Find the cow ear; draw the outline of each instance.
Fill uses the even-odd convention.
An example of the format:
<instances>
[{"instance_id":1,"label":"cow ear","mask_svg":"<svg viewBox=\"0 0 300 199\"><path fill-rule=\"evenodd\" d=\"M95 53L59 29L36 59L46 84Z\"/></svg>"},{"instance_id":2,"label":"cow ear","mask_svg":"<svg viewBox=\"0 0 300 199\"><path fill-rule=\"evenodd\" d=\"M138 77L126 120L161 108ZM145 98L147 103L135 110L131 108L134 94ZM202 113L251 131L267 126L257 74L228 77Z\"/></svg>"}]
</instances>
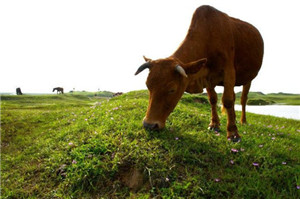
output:
<instances>
[{"instance_id":1,"label":"cow ear","mask_svg":"<svg viewBox=\"0 0 300 199\"><path fill-rule=\"evenodd\" d=\"M202 58L202 59L195 61L185 64L183 64L183 67L187 75L188 74L194 74L198 72L199 72L199 71L207 62L207 58Z\"/></svg>"},{"instance_id":2,"label":"cow ear","mask_svg":"<svg viewBox=\"0 0 300 199\"><path fill-rule=\"evenodd\" d=\"M143 56L144 60L147 62L151 62L153 60L148 58L144 56Z\"/></svg>"}]
</instances>

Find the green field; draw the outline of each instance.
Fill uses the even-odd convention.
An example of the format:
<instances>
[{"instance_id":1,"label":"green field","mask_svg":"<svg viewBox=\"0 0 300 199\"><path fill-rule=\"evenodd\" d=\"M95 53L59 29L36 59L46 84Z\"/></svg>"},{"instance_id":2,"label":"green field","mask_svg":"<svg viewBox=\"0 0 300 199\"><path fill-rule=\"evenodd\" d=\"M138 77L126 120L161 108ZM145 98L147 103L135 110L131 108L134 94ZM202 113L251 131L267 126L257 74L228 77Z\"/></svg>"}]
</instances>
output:
<instances>
[{"instance_id":1,"label":"green field","mask_svg":"<svg viewBox=\"0 0 300 199\"><path fill-rule=\"evenodd\" d=\"M159 132L146 131L142 126L142 120L147 109L148 101L148 91L136 91L112 98L102 96L71 94L66 95L14 96L2 96L1 103L1 198L300 198L300 120L285 119L248 113L248 125L237 124L243 141L235 144L226 140L226 116L221 116L221 134L207 130L210 116L210 107L205 96L185 94L167 121L166 128ZM277 95L276 103L297 101L297 99L284 98L280 101ZM238 111L237 118L241 117Z\"/></svg>"}]
</instances>

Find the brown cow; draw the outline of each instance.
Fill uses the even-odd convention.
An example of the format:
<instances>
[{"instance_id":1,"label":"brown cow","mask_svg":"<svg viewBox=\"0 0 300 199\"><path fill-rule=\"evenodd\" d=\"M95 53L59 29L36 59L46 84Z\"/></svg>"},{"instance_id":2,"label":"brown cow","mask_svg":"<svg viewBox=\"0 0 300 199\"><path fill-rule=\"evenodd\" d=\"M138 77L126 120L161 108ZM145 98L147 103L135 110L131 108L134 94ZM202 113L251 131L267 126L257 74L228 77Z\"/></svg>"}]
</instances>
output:
<instances>
[{"instance_id":1,"label":"brown cow","mask_svg":"<svg viewBox=\"0 0 300 199\"><path fill-rule=\"evenodd\" d=\"M243 90L241 99L242 109L241 123L246 123L245 109L248 93L250 88L251 82L256 76L261 67L263 56L263 40L258 30L250 24L234 18L230 17L226 14L210 6L201 6L195 11L186 37L174 54L169 57L164 59L152 60L144 57L146 63L140 66L136 73L136 75L148 67L150 71L146 83L149 90L149 104L147 112L143 122L144 127L150 129L160 129L164 127L167 118L174 108L182 96L184 92L195 93L201 93L206 88L211 106L211 114L212 116L209 128L213 130L219 130L220 122L217 112L217 95L214 89L217 86L224 86L224 92L222 98L223 107L227 110L227 138L236 141L240 140L235 120L236 118L234 107L235 98L234 87L243 85Z\"/></svg>"},{"instance_id":2,"label":"brown cow","mask_svg":"<svg viewBox=\"0 0 300 199\"><path fill-rule=\"evenodd\" d=\"M119 96L123 94L123 92L116 92L118 93L114 93L112 97L116 97Z\"/></svg>"}]
</instances>

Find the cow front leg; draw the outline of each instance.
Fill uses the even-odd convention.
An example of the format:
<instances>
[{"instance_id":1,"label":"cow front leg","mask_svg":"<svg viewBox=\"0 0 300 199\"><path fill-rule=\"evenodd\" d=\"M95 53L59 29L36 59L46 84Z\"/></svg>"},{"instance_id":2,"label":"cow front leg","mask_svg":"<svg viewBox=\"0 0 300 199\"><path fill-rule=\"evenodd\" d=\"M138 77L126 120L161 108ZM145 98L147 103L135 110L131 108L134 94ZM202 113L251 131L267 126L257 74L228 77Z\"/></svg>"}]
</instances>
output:
<instances>
[{"instance_id":1,"label":"cow front leg","mask_svg":"<svg viewBox=\"0 0 300 199\"><path fill-rule=\"evenodd\" d=\"M220 122L217 111L217 94L214 89L215 88L209 88L205 89L207 90L209 100L211 107L211 121L208 128L209 130L218 131L220 130Z\"/></svg>"},{"instance_id":2,"label":"cow front leg","mask_svg":"<svg viewBox=\"0 0 300 199\"><path fill-rule=\"evenodd\" d=\"M236 124L236 117L234 108L235 96L233 89L229 91L226 91L225 89L222 99L223 105L226 110L227 114L227 139L229 139L233 141L234 142L238 142L240 139L240 135L239 137L238 130Z\"/></svg>"}]
</instances>

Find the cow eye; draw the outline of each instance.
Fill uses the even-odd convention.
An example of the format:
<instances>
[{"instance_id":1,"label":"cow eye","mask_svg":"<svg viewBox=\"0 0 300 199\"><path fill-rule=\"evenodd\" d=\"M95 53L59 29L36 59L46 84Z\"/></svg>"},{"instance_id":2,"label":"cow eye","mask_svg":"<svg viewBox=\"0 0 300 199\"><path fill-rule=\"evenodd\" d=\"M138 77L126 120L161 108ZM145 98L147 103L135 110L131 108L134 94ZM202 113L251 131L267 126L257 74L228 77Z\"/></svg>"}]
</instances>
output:
<instances>
[{"instance_id":1,"label":"cow eye","mask_svg":"<svg viewBox=\"0 0 300 199\"><path fill-rule=\"evenodd\" d=\"M169 94L173 94L177 91L175 90L177 89L173 88L169 90L168 93Z\"/></svg>"},{"instance_id":2,"label":"cow eye","mask_svg":"<svg viewBox=\"0 0 300 199\"><path fill-rule=\"evenodd\" d=\"M168 89L167 92L169 94L174 94L177 90L177 86L174 82L170 82L166 87Z\"/></svg>"}]
</instances>

